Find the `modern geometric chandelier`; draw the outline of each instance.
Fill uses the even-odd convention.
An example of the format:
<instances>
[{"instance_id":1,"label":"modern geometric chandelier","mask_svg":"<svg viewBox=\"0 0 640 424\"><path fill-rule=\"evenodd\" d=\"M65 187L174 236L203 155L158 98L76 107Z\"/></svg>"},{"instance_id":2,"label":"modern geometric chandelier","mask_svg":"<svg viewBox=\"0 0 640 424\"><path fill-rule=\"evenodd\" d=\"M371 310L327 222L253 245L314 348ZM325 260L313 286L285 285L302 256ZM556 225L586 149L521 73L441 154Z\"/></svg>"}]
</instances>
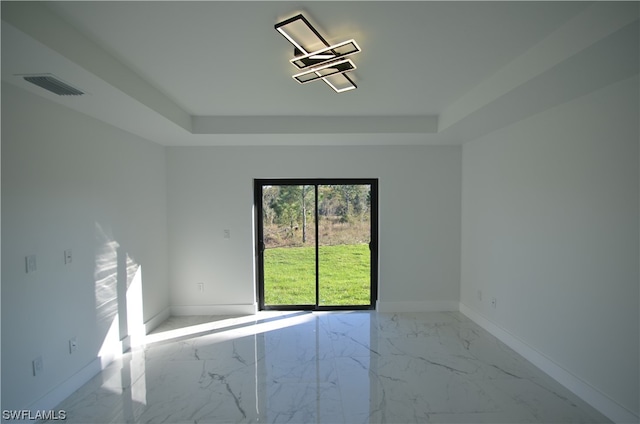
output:
<instances>
[{"instance_id":1,"label":"modern geometric chandelier","mask_svg":"<svg viewBox=\"0 0 640 424\"><path fill-rule=\"evenodd\" d=\"M328 43L303 15L299 14L275 25L275 29L294 45L294 57L289 61L301 71L292 77L301 84L305 84L314 81L322 80L330 86L335 92L339 93L356 89L356 83L346 74L356 69L355 63L348 57L361 51L357 43L352 39L332 45Z\"/></svg>"}]
</instances>

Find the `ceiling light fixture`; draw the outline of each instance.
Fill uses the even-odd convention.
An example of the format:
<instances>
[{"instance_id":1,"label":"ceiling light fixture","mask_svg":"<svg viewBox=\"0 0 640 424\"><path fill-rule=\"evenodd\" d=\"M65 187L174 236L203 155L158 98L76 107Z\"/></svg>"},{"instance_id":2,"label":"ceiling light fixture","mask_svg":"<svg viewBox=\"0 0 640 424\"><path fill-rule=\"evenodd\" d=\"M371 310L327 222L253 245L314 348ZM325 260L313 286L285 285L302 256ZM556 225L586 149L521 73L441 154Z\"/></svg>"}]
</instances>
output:
<instances>
[{"instance_id":1,"label":"ceiling light fixture","mask_svg":"<svg viewBox=\"0 0 640 424\"><path fill-rule=\"evenodd\" d=\"M303 84L321 79L335 91L339 93L355 89L356 85L347 74L357 68L355 64L347 57L362 51L354 39L330 45L301 13L275 25L275 29L283 35L294 47L294 57L290 61L294 66L304 71L293 76L299 83Z\"/></svg>"}]
</instances>

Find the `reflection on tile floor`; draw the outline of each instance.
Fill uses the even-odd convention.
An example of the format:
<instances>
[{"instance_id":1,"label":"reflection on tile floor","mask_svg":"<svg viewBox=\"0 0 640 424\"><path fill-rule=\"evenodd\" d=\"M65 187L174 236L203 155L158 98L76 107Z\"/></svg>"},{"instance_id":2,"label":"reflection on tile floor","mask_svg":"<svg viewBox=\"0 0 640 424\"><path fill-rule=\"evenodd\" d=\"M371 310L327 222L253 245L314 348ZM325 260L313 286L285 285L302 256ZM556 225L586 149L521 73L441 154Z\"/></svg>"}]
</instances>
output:
<instances>
[{"instance_id":1,"label":"reflection on tile floor","mask_svg":"<svg viewBox=\"0 0 640 424\"><path fill-rule=\"evenodd\" d=\"M263 313L248 317L217 317L214 322L202 317L172 318L150 335L146 347L125 355L57 407L67 412L67 423L235 423L239 422L298 423L582 423L609 422L606 418L572 394L463 315L457 312L400 314L385 314L367 311L320 313L294 312Z\"/></svg>"}]
</instances>

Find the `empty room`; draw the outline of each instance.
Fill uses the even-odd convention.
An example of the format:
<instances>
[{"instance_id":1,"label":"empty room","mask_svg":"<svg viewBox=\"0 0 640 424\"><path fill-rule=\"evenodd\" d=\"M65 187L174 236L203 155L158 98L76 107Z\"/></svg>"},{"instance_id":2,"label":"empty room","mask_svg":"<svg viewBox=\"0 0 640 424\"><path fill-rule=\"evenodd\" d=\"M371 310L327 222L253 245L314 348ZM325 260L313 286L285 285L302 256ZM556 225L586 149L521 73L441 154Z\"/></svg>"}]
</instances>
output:
<instances>
[{"instance_id":1,"label":"empty room","mask_svg":"<svg viewBox=\"0 0 640 424\"><path fill-rule=\"evenodd\" d=\"M1 1L1 401L3 422L136 423L638 423L640 419L640 2L293 1Z\"/></svg>"}]
</instances>

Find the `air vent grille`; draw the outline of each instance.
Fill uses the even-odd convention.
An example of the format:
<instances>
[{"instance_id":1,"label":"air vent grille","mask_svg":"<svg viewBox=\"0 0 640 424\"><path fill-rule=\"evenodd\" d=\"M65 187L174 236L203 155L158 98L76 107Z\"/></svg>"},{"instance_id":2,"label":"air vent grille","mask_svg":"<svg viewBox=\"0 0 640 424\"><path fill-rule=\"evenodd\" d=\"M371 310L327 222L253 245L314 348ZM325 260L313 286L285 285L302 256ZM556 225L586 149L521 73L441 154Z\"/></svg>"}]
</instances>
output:
<instances>
[{"instance_id":1,"label":"air vent grille","mask_svg":"<svg viewBox=\"0 0 640 424\"><path fill-rule=\"evenodd\" d=\"M39 75L37 76L24 76L23 78L27 81L47 90L55 94L62 96L76 96L83 95L83 92L61 81L55 77L51 75Z\"/></svg>"}]
</instances>

